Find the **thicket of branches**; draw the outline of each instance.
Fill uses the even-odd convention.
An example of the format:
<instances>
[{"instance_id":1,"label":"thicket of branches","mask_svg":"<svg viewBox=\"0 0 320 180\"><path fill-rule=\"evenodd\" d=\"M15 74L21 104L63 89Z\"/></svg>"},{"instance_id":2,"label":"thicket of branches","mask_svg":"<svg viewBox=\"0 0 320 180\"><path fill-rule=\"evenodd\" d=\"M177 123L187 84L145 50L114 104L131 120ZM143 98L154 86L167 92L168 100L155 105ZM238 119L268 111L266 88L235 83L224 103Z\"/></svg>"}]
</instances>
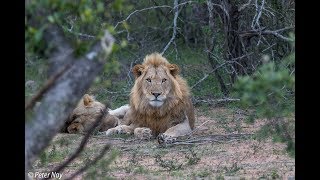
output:
<instances>
[{"instance_id":1,"label":"thicket of branches","mask_svg":"<svg viewBox=\"0 0 320 180\"><path fill-rule=\"evenodd\" d=\"M131 1L123 0L106 1L64 0L53 1L46 0L41 1L27 0L25 17L26 65L29 57L40 57L47 60L49 68L47 85L26 105L26 110L33 106L36 101L41 101L41 105L30 115L30 119L26 120L26 163L27 167L48 144L81 96L91 85L94 80L99 74L114 71L120 71L113 54L108 58L111 51L115 54L125 53L129 63L124 74L129 85L124 89L128 90L133 81L130 71L134 64L140 62L146 54L157 51L166 56L175 57L174 61L179 63L181 55L181 48L187 47L206 57L206 65L212 69L197 80L195 84L191 84L192 90L201 87L204 80L211 76L218 82L216 86L220 88L222 101L240 101L248 108L254 109L254 116L270 118L270 125L263 130L264 134L277 134L280 140L288 143L289 148L294 149L294 127L289 126L286 118L294 113L294 76L295 72L294 55L295 2L291 0L202 0L195 1L179 0L170 1L166 0ZM113 66L104 66L107 59ZM41 146L33 144L36 142L44 142ZM44 131L36 131L44 127L49 127ZM202 98L194 103L205 102Z\"/></svg>"}]
</instances>

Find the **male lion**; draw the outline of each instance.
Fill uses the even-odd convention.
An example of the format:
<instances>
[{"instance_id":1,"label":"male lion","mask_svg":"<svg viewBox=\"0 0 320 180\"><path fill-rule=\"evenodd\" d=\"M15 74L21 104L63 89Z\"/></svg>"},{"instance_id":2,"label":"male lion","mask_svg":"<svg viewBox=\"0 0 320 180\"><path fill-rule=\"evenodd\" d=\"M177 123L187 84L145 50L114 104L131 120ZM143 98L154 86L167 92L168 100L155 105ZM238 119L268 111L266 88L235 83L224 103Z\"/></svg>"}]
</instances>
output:
<instances>
[{"instance_id":1,"label":"male lion","mask_svg":"<svg viewBox=\"0 0 320 180\"><path fill-rule=\"evenodd\" d=\"M73 111L69 119L66 124L66 131L69 133L86 133L94 123L97 118L102 114L102 110L106 109L105 108L105 105L97 101L91 96L87 94L86 93ZM129 108L129 107L130 106L126 105L114 110L108 109L108 113L106 116L98 126L98 131L105 131L111 128L116 127L119 123L120 125L120 117L121 119Z\"/></svg>"},{"instance_id":2,"label":"male lion","mask_svg":"<svg viewBox=\"0 0 320 180\"><path fill-rule=\"evenodd\" d=\"M130 108L124 117L123 124L106 131L106 135L110 135L118 133L124 133L133 134L137 137L144 138L158 137L158 143L171 143L175 141L176 137L185 135L191 132L194 127L195 116L194 113L194 108L190 99L189 87L184 79L179 74L179 68L176 64L171 64L163 57L158 52L145 56L144 63L133 66L133 73L135 77L135 83L130 94Z\"/></svg>"}]
</instances>

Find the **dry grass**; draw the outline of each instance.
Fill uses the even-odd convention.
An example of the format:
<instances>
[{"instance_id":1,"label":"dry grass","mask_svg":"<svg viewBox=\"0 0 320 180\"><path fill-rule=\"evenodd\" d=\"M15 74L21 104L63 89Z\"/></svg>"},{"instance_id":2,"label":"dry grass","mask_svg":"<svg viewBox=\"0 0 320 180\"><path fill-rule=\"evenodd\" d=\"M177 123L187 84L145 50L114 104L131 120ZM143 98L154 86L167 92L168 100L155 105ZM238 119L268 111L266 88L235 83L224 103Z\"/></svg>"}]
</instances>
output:
<instances>
[{"instance_id":1,"label":"dry grass","mask_svg":"<svg viewBox=\"0 0 320 180\"><path fill-rule=\"evenodd\" d=\"M93 136L89 141L83 153L72 163L64 170L62 178L65 178L73 173L87 161L94 158L106 143L111 142L113 149L112 153L117 153L116 159L112 161L109 167L107 161L109 152L95 166L91 168L85 173L75 179L85 179L89 178L102 179L109 179L105 177L113 179L201 179L228 179L232 178L241 179L256 179L260 178L271 179L287 179L288 176L294 176L295 170L295 159L288 156L285 150L285 144L278 143L274 143L270 140L259 142L251 138L239 136L239 138L228 139L210 142L206 142L202 144L178 145L160 148L156 140L144 141L140 141L131 137L126 137L108 138L101 136ZM264 123L263 119L253 124L247 124L243 122L244 115L233 110L225 108L209 108L204 111L197 108L197 114L196 127L200 128L193 134L192 138L197 138L215 135L223 135L243 133L255 133ZM64 160L80 143L82 136L70 134L58 134L53 140L51 144L45 151L45 155L34 163L34 172L44 172L50 170Z\"/></svg>"}]
</instances>

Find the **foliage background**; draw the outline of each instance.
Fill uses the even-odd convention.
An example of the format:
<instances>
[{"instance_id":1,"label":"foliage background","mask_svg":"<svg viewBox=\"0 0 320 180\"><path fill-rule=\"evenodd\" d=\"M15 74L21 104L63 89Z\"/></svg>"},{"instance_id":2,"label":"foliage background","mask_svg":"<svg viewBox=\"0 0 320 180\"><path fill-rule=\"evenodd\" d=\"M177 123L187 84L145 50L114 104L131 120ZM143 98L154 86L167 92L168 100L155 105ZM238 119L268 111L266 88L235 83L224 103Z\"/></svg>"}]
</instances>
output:
<instances>
[{"instance_id":1,"label":"foliage background","mask_svg":"<svg viewBox=\"0 0 320 180\"><path fill-rule=\"evenodd\" d=\"M102 102L108 102L113 109L128 102L129 92L135 81L130 69L135 65L142 62L145 55L154 52L162 52L176 30L176 35L164 55L170 62L181 66L181 73L191 87L193 101L196 107L204 109L209 106L223 106L229 108L240 108L250 113L245 122L252 123L259 118L267 118L268 122L257 135L257 139L272 136L273 140L287 143L287 150L293 157L295 146L294 134L295 88L295 58L294 37L295 15L295 2L290 0L251 1L237 0L220 0L176 1L179 5L175 7L173 1L162 0L158 1L153 0L135 1L121 0L103 1L69 0L46 0L40 1L30 0L26 2L25 17L25 78L26 84L25 99L29 100L41 87L49 77L50 63L48 59L51 50L50 43L44 42L45 30L50 23L58 24L75 49L76 56L83 56L91 45L102 35L104 29L108 29L112 33L116 40L111 57L105 66L104 72L97 77L93 85L88 89L88 93L95 95L96 99ZM173 21L178 9L177 25L175 27Z\"/></svg>"}]
</instances>

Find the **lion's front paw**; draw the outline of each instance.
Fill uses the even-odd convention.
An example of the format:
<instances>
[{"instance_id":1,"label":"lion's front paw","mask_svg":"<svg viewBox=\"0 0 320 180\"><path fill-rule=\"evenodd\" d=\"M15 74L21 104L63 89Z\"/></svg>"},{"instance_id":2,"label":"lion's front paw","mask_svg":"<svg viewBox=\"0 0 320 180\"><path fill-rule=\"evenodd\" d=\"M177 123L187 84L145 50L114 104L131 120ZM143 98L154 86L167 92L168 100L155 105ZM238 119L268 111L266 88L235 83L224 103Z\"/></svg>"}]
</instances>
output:
<instances>
[{"instance_id":1,"label":"lion's front paw","mask_svg":"<svg viewBox=\"0 0 320 180\"><path fill-rule=\"evenodd\" d=\"M118 127L111 128L106 131L105 130L105 135L108 136L110 136L116 134L126 134L126 131L120 126L116 126Z\"/></svg>"},{"instance_id":2,"label":"lion's front paw","mask_svg":"<svg viewBox=\"0 0 320 180\"><path fill-rule=\"evenodd\" d=\"M135 138L136 137L140 139L147 140L148 140L152 138L153 136L152 137L152 132L150 128L136 128L134 131Z\"/></svg>"},{"instance_id":3,"label":"lion's front paw","mask_svg":"<svg viewBox=\"0 0 320 180\"><path fill-rule=\"evenodd\" d=\"M177 139L176 138L166 134L162 133L163 134L159 134L157 138L158 139L158 143L161 144L171 144L175 142L176 142Z\"/></svg>"}]
</instances>

